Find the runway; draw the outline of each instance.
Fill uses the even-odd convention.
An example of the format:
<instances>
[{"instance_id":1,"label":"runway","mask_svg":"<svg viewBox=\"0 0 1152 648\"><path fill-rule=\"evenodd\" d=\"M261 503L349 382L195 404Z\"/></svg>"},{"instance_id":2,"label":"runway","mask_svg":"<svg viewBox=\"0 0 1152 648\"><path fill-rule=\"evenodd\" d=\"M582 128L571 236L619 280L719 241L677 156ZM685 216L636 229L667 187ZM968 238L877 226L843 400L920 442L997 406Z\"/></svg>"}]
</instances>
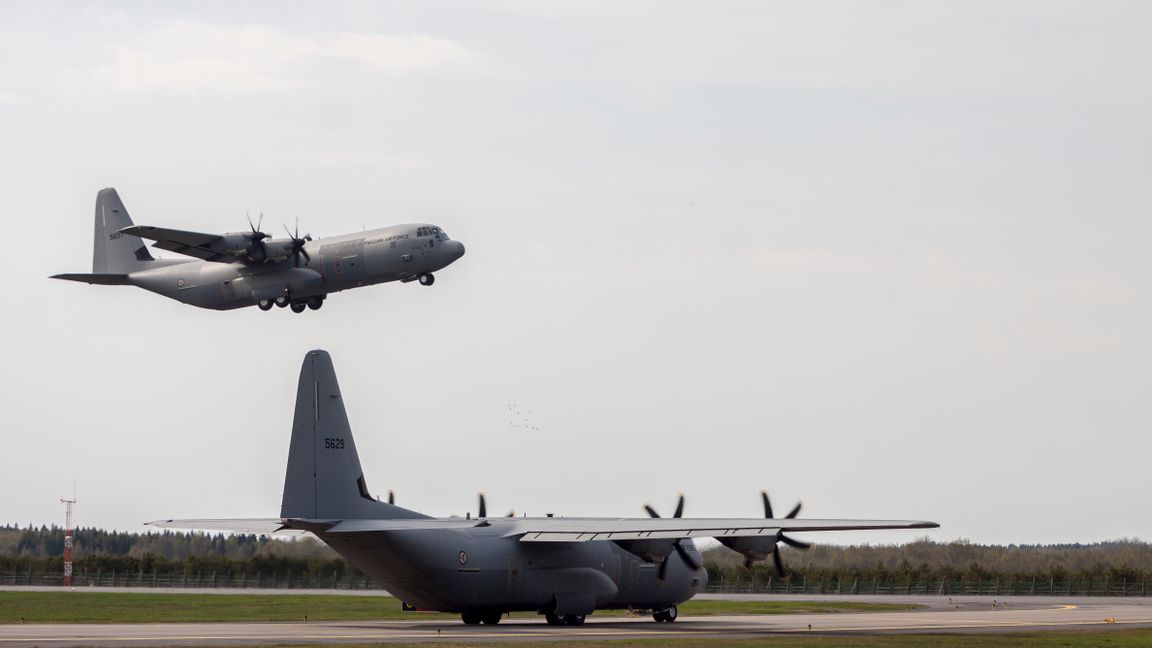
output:
<instances>
[{"instance_id":1,"label":"runway","mask_svg":"<svg viewBox=\"0 0 1152 648\"><path fill-rule=\"evenodd\" d=\"M977 597L921 597L858 597L865 600L929 605L928 609L898 612L744 616L683 617L674 624L656 624L649 617L633 618L590 617L586 625L575 627L552 627L537 619L517 619L494 626L466 626L458 622L412 620L373 622L50 625L0 625L0 646L139 646L160 644L177 646L272 645L288 643L355 643L378 642L419 643L432 641L489 642L546 641L569 639L592 640L692 637L740 638L795 634L882 634L920 632L972 633L1046 629L1127 628L1152 625L1152 600L1140 598L1082 598L1072 599L1020 597L1007 600ZM830 597L788 597L825 600Z\"/></svg>"}]
</instances>

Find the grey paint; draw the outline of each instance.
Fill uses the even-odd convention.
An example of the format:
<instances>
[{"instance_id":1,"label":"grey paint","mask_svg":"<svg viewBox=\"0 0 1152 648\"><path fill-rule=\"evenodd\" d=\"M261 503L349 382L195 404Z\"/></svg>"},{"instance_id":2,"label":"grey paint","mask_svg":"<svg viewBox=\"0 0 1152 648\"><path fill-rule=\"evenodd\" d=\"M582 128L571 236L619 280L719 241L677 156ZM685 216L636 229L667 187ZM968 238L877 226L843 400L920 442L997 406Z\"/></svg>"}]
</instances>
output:
<instances>
[{"instance_id":1,"label":"grey paint","mask_svg":"<svg viewBox=\"0 0 1152 648\"><path fill-rule=\"evenodd\" d=\"M103 285L132 285L190 305L213 310L226 310L255 305L262 300L285 298L292 303L321 305L328 294L353 288L395 281L410 282L446 267L464 255L464 246L433 225L418 223L393 226L308 242L303 246L311 260L300 257L298 261L284 251L291 239L265 239L267 249L279 252L272 259L251 259L242 254L206 254L214 260L154 260L142 239L124 230L155 235L159 248L200 255L196 248L175 243L171 237L196 240L198 244L232 248L244 234L210 235L147 227L135 227L115 188L101 189L96 199L92 274L56 274L53 278ZM431 228L435 235L419 235Z\"/></svg>"}]
</instances>

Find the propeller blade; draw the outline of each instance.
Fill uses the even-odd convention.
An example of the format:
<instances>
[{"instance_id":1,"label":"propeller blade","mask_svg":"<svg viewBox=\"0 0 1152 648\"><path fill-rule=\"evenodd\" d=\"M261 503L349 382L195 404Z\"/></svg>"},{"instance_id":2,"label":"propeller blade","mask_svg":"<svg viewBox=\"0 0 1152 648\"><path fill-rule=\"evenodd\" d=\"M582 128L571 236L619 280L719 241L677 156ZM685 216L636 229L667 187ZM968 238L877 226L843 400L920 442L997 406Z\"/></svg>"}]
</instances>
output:
<instances>
[{"instance_id":1,"label":"propeller blade","mask_svg":"<svg viewBox=\"0 0 1152 648\"><path fill-rule=\"evenodd\" d=\"M773 512L768 495L766 491L761 491L761 494L763 503L765 518L770 519L774 517Z\"/></svg>"},{"instance_id":2,"label":"propeller blade","mask_svg":"<svg viewBox=\"0 0 1152 648\"><path fill-rule=\"evenodd\" d=\"M805 550L809 549L812 545L808 543L796 540L788 537L782 534L779 535L779 540L796 549Z\"/></svg>"},{"instance_id":3,"label":"propeller blade","mask_svg":"<svg viewBox=\"0 0 1152 648\"><path fill-rule=\"evenodd\" d=\"M661 517L655 509L650 505L644 505L644 509L650 517L655 518L659 518Z\"/></svg>"},{"instance_id":4,"label":"propeller blade","mask_svg":"<svg viewBox=\"0 0 1152 648\"><path fill-rule=\"evenodd\" d=\"M780 555L779 549L777 548L773 550L773 560L776 572L779 577L783 578L787 577Z\"/></svg>"},{"instance_id":5,"label":"propeller blade","mask_svg":"<svg viewBox=\"0 0 1152 648\"><path fill-rule=\"evenodd\" d=\"M669 561L669 557L665 557L665 558L660 564L658 570L657 576L658 580L662 581L666 581L666 574Z\"/></svg>"},{"instance_id":6,"label":"propeller blade","mask_svg":"<svg viewBox=\"0 0 1152 648\"><path fill-rule=\"evenodd\" d=\"M677 506L674 513L672 517L675 518L681 518L684 510L685 500L684 495L680 494Z\"/></svg>"},{"instance_id":7,"label":"propeller blade","mask_svg":"<svg viewBox=\"0 0 1152 648\"><path fill-rule=\"evenodd\" d=\"M310 264L311 260L311 258L308 252L302 247L301 246L300 253L304 256L306 263L306 264Z\"/></svg>"},{"instance_id":8,"label":"propeller blade","mask_svg":"<svg viewBox=\"0 0 1152 648\"><path fill-rule=\"evenodd\" d=\"M691 567L693 571L699 570L703 563L695 556L688 552L682 541L677 541L674 546L677 552L687 565Z\"/></svg>"},{"instance_id":9,"label":"propeller blade","mask_svg":"<svg viewBox=\"0 0 1152 648\"><path fill-rule=\"evenodd\" d=\"M515 512L514 510L510 510L505 516L511 518L511 517L515 517Z\"/></svg>"},{"instance_id":10,"label":"propeller blade","mask_svg":"<svg viewBox=\"0 0 1152 648\"><path fill-rule=\"evenodd\" d=\"M786 519L792 519L796 517L800 511L802 507L802 502L798 502L794 508L786 515Z\"/></svg>"},{"instance_id":11,"label":"propeller blade","mask_svg":"<svg viewBox=\"0 0 1152 648\"><path fill-rule=\"evenodd\" d=\"M479 507L478 518L486 518L486 503L484 494L480 492L479 497Z\"/></svg>"},{"instance_id":12,"label":"propeller blade","mask_svg":"<svg viewBox=\"0 0 1152 648\"><path fill-rule=\"evenodd\" d=\"M389 490L388 493L387 503L391 505L395 505L395 501L394 492L391 490Z\"/></svg>"}]
</instances>

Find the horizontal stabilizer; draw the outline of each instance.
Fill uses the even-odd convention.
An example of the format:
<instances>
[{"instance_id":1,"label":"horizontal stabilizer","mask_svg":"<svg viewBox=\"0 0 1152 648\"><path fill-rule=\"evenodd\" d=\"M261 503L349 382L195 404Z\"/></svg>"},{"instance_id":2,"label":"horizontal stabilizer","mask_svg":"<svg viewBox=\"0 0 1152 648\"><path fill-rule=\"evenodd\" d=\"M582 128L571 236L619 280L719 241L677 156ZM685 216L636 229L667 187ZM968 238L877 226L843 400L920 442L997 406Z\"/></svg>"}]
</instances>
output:
<instances>
[{"instance_id":1,"label":"horizontal stabilizer","mask_svg":"<svg viewBox=\"0 0 1152 648\"><path fill-rule=\"evenodd\" d=\"M121 274L99 273L92 274L85 273L55 274L49 278L81 282L90 284L113 285L130 285L127 274Z\"/></svg>"},{"instance_id":2,"label":"horizontal stabilizer","mask_svg":"<svg viewBox=\"0 0 1152 648\"><path fill-rule=\"evenodd\" d=\"M288 530L281 518L254 518L252 519L172 519L151 521L146 523L147 526L182 529L213 531L224 531L242 533L271 534L279 531Z\"/></svg>"}]
</instances>

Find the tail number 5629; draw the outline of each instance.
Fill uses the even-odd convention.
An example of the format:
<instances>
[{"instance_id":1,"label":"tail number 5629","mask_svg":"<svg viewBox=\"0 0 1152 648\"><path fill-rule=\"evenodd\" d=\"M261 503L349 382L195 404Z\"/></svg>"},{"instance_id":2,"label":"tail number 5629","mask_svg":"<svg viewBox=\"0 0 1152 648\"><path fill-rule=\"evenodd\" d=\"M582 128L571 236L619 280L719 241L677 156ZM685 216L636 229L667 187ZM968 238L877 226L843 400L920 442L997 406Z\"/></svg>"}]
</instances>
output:
<instances>
[{"instance_id":1,"label":"tail number 5629","mask_svg":"<svg viewBox=\"0 0 1152 648\"><path fill-rule=\"evenodd\" d=\"M345 439L341 438L324 438L324 445L325 449L345 449Z\"/></svg>"}]
</instances>

